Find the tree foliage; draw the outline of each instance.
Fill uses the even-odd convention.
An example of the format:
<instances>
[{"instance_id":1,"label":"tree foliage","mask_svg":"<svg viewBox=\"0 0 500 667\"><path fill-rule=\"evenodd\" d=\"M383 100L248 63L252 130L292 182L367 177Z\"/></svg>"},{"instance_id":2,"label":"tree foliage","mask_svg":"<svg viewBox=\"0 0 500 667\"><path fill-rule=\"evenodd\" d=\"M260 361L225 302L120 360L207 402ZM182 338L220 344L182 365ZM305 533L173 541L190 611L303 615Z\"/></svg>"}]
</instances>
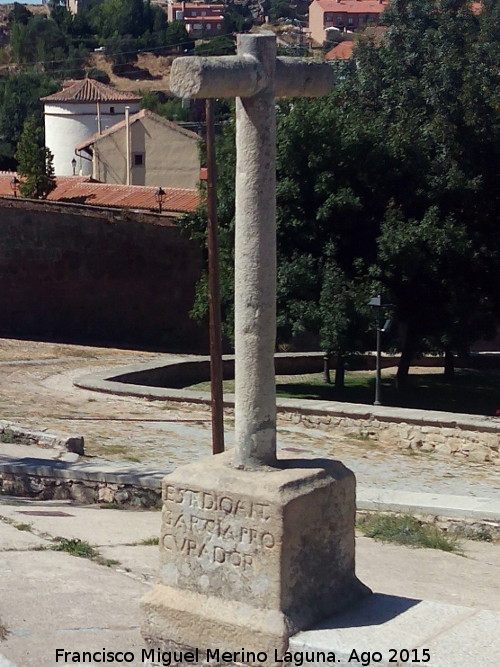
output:
<instances>
[{"instance_id":1,"label":"tree foliage","mask_svg":"<svg viewBox=\"0 0 500 667\"><path fill-rule=\"evenodd\" d=\"M425 350L465 352L472 341L492 333L500 312L500 297L494 278L500 271L500 239L497 228L500 209L500 166L499 5L495 0L486 0L480 15L474 14L468 1L462 0L404 0L393 0L384 18L388 29L380 45L361 39L355 51L357 67L343 70L334 92L325 99L281 101L278 106L277 214L278 246L278 341L315 340L327 351L342 355L374 345L366 304L368 299L382 289L393 304L398 323L391 344L403 350L399 379L403 383L412 357ZM219 183L219 206L225 278L231 275L232 230L234 223L234 168L233 125L229 124L218 147ZM206 311L206 295L201 285L195 308L198 315ZM230 318L231 284L223 299L226 317ZM185 223L202 234L201 218Z\"/></svg>"},{"instance_id":2,"label":"tree foliage","mask_svg":"<svg viewBox=\"0 0 500 667\"><path fill-rule=\"evenodd\" d=\"M5 169L15 168L14 155L26 118L31 115L35 115L38 126L43 127L42 105L39 98L55 92L58 88L58 84L44 74L31 72L12 75L0 80L0 168Z\"/></svg>"},{"instance_id":3,"label":"tree foliage","mask_svg":"<svg viewBox=\"0 0 500 667\"><path fill-rule=\"evenodd\" d=\"M21 179L20 190L21 196L29 198L44 199L56 186L53 167L53 157L49 149L43 145L43 132L33 115L25 121L15 156L18 163L17 172Z\"/></svg>"}]
</instances>

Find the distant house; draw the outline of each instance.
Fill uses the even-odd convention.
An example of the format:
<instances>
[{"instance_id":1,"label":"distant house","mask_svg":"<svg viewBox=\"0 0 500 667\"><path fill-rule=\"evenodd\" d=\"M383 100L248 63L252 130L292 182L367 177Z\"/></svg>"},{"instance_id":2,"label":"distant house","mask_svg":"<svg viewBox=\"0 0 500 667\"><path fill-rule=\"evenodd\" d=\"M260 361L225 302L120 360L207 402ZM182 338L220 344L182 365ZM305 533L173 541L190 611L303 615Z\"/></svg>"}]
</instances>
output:
<instances>
[{"instance_id":1,"label":"distant house","mask_svg":"<svg viewBox=\"0 0 500 667\"><path fill-rule=\"evenodd\" d=\"M66 7L69 12L74 15L79 14L77 13L88 9L93 5L102 3L104 0L66 0Z\"/></svg>"},{"instance_id":2,"label":"distant house","mask_svg":"<svg viewBox=\"0 0 500 667\"><path fill-rule=\"evenodd\" d=\"M127 110L132 114L139 111L140 96L130 92L120 91L113 87L89 78L78 80L70 80L63 82L61 90L51 95L41 98L44 105L45 139L46 145L51 151L54 157L54 169L57 176L71 175L76 172L86 176L91 174L92 166L89 160L77 160L74 151L76 145L89 137L101 127L110 126L124 119Z\"/></svg>"},{"instance_id":3,"label":"distant house","mask_svg":"<svg viewBox=\"0 0 500 667\"><path fill-rule=\"evenodd\" d=\"M92 176L97 180L108 183L167 187L172 188L197 188L200 178L199 138L196 134L148 110L142 110L129 118L129 136L127 140L127 122L124 120L103 131L92 136L76 145L76 152L92 161ZM127 181L127 168L130 175Z\"/></svg>"},{"instance_id":4,"label":"distant house","mask_svg":"<svg viewBox=\"0 0 500 667\"><path fill-rule=\"evenodd\" d=\"M178 20L183 22L188 33L193 36L204 36L208 37L223 34L224 16L223 17L224 4L207 4L203 2L175 2L172 0L168 0L167 11L168 22Z\"/></svg>"},{"instance_id":5,"label":"distant house","mask_svg":"<svg viewBox=\"0 0 500 667\"><path fill-rule=\"evenodd\" d=\"M338 44L325 54L325 60L347 60L351 58L353 53L354 45L355 45L354 41L345 41Z\"/></svg>"},{"instance_id":6,"label":"distant house","mask_svg":"<svg viewBox=\"0 0 500 667\"><path fill-rule=\"evenodd\" d=\"M388 5L388 0L313 0L309 6L309 29L312 39L319 44L323 44L327 39L329 31L352 31L377 24L382 13Z\"/></svg>"}]
</instances>

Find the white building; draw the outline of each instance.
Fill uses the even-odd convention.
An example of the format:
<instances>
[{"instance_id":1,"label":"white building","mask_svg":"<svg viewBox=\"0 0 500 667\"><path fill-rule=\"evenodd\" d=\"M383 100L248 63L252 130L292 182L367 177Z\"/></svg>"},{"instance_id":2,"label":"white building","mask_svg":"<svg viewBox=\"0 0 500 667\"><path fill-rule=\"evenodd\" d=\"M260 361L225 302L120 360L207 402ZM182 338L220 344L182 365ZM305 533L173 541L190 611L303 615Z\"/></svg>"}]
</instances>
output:
<instances>
[{"instance_id":1,"label":"white building","mask_svg":"<svg viewBox=\"0 0 500 667\"><path fill-rule=\"evenodd\" d=\"M121 91L92 79L65 82L61 91L43 98L45 125L45 143L54 156L54 170L56 176L79 174L92 175L92 161L74 153L75 147L90 137L125 119L125 109L128 107L131 114L138 112L140 97L133 93Z\"/></svg>"}]
</instances>

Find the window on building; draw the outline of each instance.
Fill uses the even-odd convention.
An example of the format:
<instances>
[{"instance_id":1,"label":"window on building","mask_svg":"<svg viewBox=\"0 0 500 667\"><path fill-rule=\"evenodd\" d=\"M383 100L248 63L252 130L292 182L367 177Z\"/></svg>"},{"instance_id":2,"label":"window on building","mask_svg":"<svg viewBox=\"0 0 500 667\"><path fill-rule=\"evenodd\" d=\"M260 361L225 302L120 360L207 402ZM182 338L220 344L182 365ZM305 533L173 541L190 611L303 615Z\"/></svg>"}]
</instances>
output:
<instances>
[{"instance_id":1,"label":"window on building","mask_svg":"<svg viewBox=\"0 0 500 667\"><path fill-rule=\"evenodd\" d=\"M206 24L205 27L206 30L209 31L210 31L212 27L211 24Z\"/></svg>"},{"instance_id":2,"label":"window on building","mask_svg":"<svg viewBox=\"0 0 500 667\"><path fill-rule=\"evenodd\" d=\"M220 23L218 24L217 25L217 30L221 30L221 26L222 27Z\"/></svg>"},{"instance_id":3,"label":"window on building","mask_svg":"<svg viewBox=\"0 0 500 667\"><path fill-rule=\"evenodd\" d=\"M192 11L191 14L192 17L196 17L197 15L196 11Z\"/></svg>"},{"instance_id":4,"label":"window on building","mask_svg":"<svg viewBox=\"0 0 500 667\"><path fill-rule=\"evenodd\" d=\"M354 24L354 21L352 17L349 17L348 20L348 25L351 26Z\"/></svg>"},{"instance_id":5,"label":"window on building","mask_svg":"<svg viewBox=\"0 0 500 667\"><path fill-rule=\"evenodd\" d=\"M207 12L206 11L202 11L201 14L202 18L203 17L207 16Z\"/></svg>"},{"instance_id":6,"label":"window on building","mask_svg":"<svg viewBox=\"0 0 500 667\"><path fill-rule=\"evenodd\" d=\"M115 107L113 106L111 106L109 112L110 114L114 114L115 112Z\"/></svg>"},{"instance_id":7,"label":"window on building","mask_svg":"<svg viewBox=\"0 0 500 667\"><path fill-rule=\"evenodd\" d=\"M145 163L145 154L142 152L134 152L132 156L133 166L136 167L144 167Z\"/></svg>"},{"instance_id":8,"label":"window on building","mask_svg":"<svg viewBox=\"0 0 500 667\"><path fill-rule=\"evenodd\" d=\"M337 16L337 25L343 25L344 21L343 22L343 17L341 16Z\"/></svg>"}]
</instances>

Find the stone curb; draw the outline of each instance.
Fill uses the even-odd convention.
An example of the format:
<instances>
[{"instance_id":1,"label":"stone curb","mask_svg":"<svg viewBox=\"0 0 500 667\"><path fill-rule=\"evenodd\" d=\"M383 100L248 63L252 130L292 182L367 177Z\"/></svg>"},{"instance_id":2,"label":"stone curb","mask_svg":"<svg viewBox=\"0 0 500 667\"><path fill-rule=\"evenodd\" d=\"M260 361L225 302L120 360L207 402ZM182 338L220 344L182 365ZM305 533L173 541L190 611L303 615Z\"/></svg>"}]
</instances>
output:
<instances>
[{"instance_id":1,"label":"stone curb","mask_svg":"<svg viewBox=\"0 0 500 667\"><path fill-rule=\"evenodd\" d=\"M41 499L58 499L69 498L82 503L115 503L121 505L133 505L145 507L158 507L161 502L161 488L163 477L175 467L165 470L139 469L126 464L69 463L60 461L33 458L15 459L0 456L0 495L37 497ZM448 494L418 493L357 486L357 509L360 513L373 512L407 513L448 528L457 529L467 535L488 532L496 539L500 537L500 501L489 498L467 497Z\"/></svg>"},{"instance_id":2,"label":"stone curb","mask_svg":"<svg viewBox=\"0 0 500 667\"><path fill-rule=\"evenodd\" d=\"M400 449L438 453L448 456L463 457L474 463L488 462L500 465L500 419L495 417L468 415L438 411L430 411L325 401L279 398L277 402L277 409L280 420L324 430L334 429L347 437L359 437L378 440L382 443ZM205 380L209 375L209 357L196 357L175 361L156 361L92 374L76 380L74 384L78 387L100 392L190 404L211 405L210 393L175 388L175 386ZM309 372L317 372L322 364L322 355L317 353L275 354L276 374L287 374L293 367L297 373L307 368ZM232 377L234 357L223 356L224 378ZM230 410L234 408L234 396L227 393L224 397L224 407ZM392 363L394 359L388 358L386 363Z\"/></svg>"},{"instance_id":3,"label":"stone curb","mask_svg":"<svg viewBox=\"0 0 500 667\"><path fill-rule=\"evenodd\" d=\"M494 433L500 433L500 419L496 417L467 415L455 413L365 405L332 401L322 401L308 400L306 406L303 399L279 398L277 402L278 412L296 413L306 415L325 415L363 419L375 418L380 421L401 421L427 426L469 429ZM74 385L78 387L101 392L181 402L211 404L210 392L193 391L171 387L151 386L139 383L151 372L158 372L158 377L153 381L160 381L161 371L181 371L181 367L186 364L200 364L199 377L203 376L202 367L208 367L210 357L197 358L159 364L158 361L122 367L119 371L111 369L97 373L89 374L75 380ZM284 374L279 371L278 364L284 358L293 359L294 356L303 360L309 359L316 366L323 356L318 353L290 355L276 355L277 374ZM224 394L224 407L234 407L234 394ZM234 357L226 355L222 359L229 365L234 361ZM308 372L317 372L316 368Z\"/></svg>"},{"instance_id":4,"label":"stone curb","mask_svg":"<svg viewBox=\"0 0 500 667\"><path fill-rule=\"evenodd\" d=\"M53 448L63 452L69 452L84 456L84 438L81 436L73 436L67 437L43 431L40 432L18 426L8 421L0 420L0 434L5 438L8 434L12 441L30 445L35 445L42 448Z\"/></svg>"}]
</instances>

